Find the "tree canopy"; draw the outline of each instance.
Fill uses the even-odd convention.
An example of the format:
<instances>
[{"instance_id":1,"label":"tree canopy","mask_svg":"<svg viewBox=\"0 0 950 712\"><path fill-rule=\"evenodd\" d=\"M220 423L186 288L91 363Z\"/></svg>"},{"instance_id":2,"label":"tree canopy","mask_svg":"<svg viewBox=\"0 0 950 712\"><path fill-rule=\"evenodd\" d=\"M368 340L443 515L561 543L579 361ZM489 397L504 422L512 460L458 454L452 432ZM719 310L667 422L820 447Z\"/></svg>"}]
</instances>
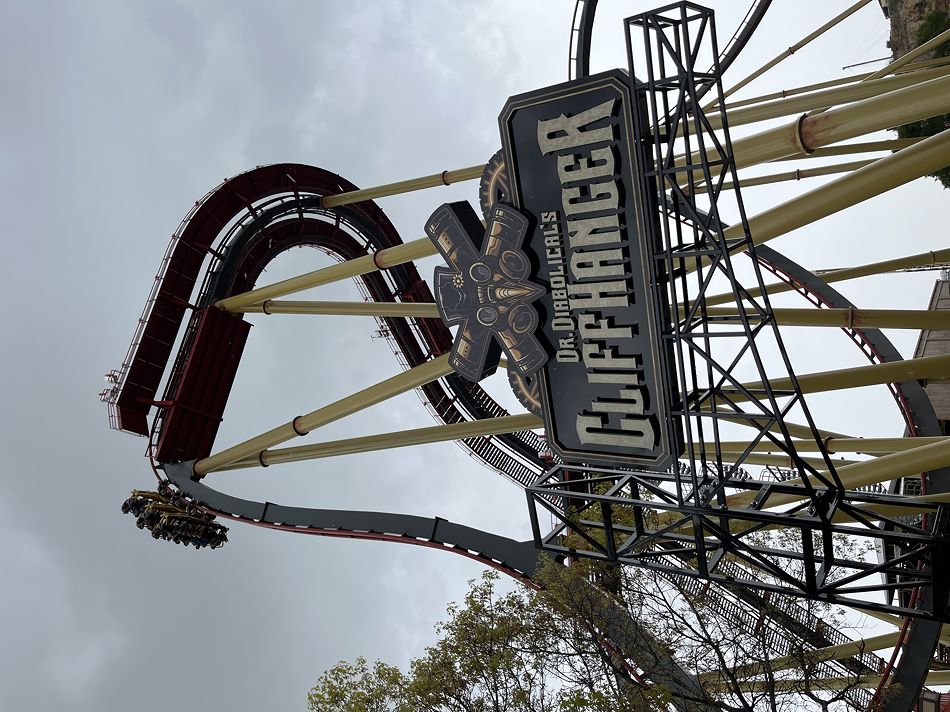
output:
<instances>
[{"instance_id":1,"label":"tree canopy","mask_svg":"<svg viewBox=\"0 0 950 712\"><path fill-rule=\"evenodd\" d=\"M950 128L950 114L941 114L930 118L905 124L897 128L898 136L902 138L927 138ZM933 39L950 28L950 14L941 10L933 10L925 16L918 30L917 39L918 46L923 44ZM941 182L945 188L950 188L950 167L946 167L935 172L931 176ZM950 40L937 48L931 53L935 57L945 57L950 56Z\"/></svg>"},{"instance_id":2,"label":"tree canopy","mask_svg":"<svg viewBox=\"0 0 950 712\"><path fill-rule=\"evenodd\" d=\"M437 640L403 670L379 661L371 665L363 658L341 662L324 672L309 693L309 712L652 712L669 709L788 712L802 710L836 710L865 709L871 694L861 688L866 672L854 671L844 677L805 642L778 628L765 611L754 612L694 579L677 578L642 569L621 570L590 562L576 562L570 567L548 562L537 577L544 588L533 589L523 586L510 593L499 593L496 573L488 573L472 583L463 603L449 605L447 619L436 627ZM656 655L673 655L701 684L701 698L686 699L646 672L652 661L627 658L606 635L605 608L596 597L604 595L617 602L642 631L649 630Z\"/></svg>"}]
</instances>

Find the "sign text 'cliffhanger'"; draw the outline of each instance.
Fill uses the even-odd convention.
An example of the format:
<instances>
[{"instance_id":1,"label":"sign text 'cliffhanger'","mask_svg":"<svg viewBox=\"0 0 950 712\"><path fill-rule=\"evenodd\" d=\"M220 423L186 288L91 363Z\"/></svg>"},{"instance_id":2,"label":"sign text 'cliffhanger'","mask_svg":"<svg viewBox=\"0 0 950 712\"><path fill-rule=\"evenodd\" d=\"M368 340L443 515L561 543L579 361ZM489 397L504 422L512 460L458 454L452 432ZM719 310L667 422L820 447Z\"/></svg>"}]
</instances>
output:
<instances>
[{"instance_id":1,"label":"sign text 'cliffhanger'","mask_svg":"<svg viewBox=\"0 0 950 712\"><path fill-rule=\"evenodd\" d=\"M533 280L547 287L547 294L535 303L540 313L539 336L552 356L540 372L544 422L552 446L565 461L656 468L668 467L680 450L677 424L670 416L669 342L660 338L664 317L658 301L665 298L657 286L652 239L644 219L656 220L654 200L644 198L635 142L630 91L622 72L612 72L510 98L500 118L506 165L510 173L513 204L534 220L524 249L535 265Z\"/></svg>"}]
</instances>

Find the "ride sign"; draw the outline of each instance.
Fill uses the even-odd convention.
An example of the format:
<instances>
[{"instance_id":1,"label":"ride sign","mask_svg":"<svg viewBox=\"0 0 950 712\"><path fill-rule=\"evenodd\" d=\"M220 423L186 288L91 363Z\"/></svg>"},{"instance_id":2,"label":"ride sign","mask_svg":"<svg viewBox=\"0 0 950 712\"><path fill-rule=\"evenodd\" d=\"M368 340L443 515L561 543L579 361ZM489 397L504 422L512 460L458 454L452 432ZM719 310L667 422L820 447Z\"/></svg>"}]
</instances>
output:
<instances>
[{"instance_id":1,"label":"ride sign","mask_svg":"<svg viewBox=\"0 0 950 712\"><path fill-rule=\"evenodd\" d=\"M659 230L645 221L657 219L655 199L647 195L636 148L631 89L626 74L618 70L512 97L506 104L499 119L512 203L532 222L524 249L535 266L530 280L546 287L545 294L532 305L540 311L539 338L552 356L539 372L543 416L550 444L565 461L659 469L667 468L681 452L681 424L671 416L671 396L675 388L670 341L660 337L669 320L665 294L656 272Z\"/></svg>"}]
</instances>

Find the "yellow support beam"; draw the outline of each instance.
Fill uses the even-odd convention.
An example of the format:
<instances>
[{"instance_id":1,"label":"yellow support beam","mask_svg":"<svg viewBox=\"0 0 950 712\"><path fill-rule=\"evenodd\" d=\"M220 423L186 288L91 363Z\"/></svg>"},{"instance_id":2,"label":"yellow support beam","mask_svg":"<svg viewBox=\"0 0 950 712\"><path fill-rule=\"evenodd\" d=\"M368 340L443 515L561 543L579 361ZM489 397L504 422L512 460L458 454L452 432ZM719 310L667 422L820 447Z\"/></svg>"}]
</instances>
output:
<instances>
[{"instance_id":1,"label":"yellow support beam","mask_svg":"<svg viewBox=\"0 0 950 712\"><path fill-rule=\"evenodd\" d=\"M742 189L752 187L790 181L798 181L803 179L853 171L874 163L874 159L863 160L796 170L760 176L741 178L739 182ZM691 191L696 194L708 193L708 185L700 184ZM720 190L735 190L735 182L729 181L723 183ZM688 186L684 186L684 191L689 192Z\"/></svg>"},{"instance_id":2,"label":"yellow support beam","mask_svg":"<svg viewBox=\"0 0 950 712\"><path fill-rule=\"evenodd\" d=\"M839 144L815 149L808 154L783 157L775 160L775 162L785 162L805 159L857 154L883 151L894 152L913 145L919 142L922 138L910 138L906 139L896 139Z\"/></svg>"},{"instance_id":3,"label":"yellow support beam","mask_svg":"<svg viewBox=\"0 0 950 712\"><path fill-rule=\"evenodd\" d=\"M522 414L447 425L434 426L339 440L310 445L261 451L256 457L244 459L223 467L219 471L271 465L404 447L523 431L543 427L542 419L530 414Z\"/></svg>"},{"instance_id":4,"label":"yellow support beam","mask_svg":"<svg viewBox=\"0 0 950 712\"><path fill-rule=\"evenodd\" d=\"M867 166L752 217L747 221L753 244L761 244L918 178L950 165L950 130L945 130L910 147L879 159ZM737 223L724 230L726 239L735 239L743 234L743 224ZM945 99L950 106L950 77L946 80L948 93ZM830 112L817 118L830 116Z\"/></svg>"},{"instance_id":5,"label":"yellow support beam","mask_svg":"<svg viewBox=\"0 0 950 712\"><path fill-rule=\"evenodd\" d=\"M437 306L433 303L394 302L303 301L281 301L267 300L258 304L235 308L231 311L242 313L326 315L349 316L399 317L439 318Z\"/></svg>"},{"instance_id":6,"label":"yellow support beam","mask_svg":"<svg viewBox=\"0 0 950 712\"><path fill-rule=\"evenodd\" d=\"M897 59L876 72L861 80L863 82L870 82L886 76L895 72L919 57L920 57L950 40L950 29L948 29Z\"/></svg>"},{"instance_id":7,"label":"yellow support beam","mask_svg":"<svg viewBox=\"0 0 950 712\"><path fill-rule=\"evenodd\" d=\"M824 392L906 381L933 378L941 378L950 372L950 354L944 354L868 365L850 368L825 371L801 375L797 377L798 384L803 394ZM787 377L770 379L769 384L773 390L789 390L792 386L792 380ZM761 382L749 382L741 385L754 394L762 389ZM736 393L736 399L740 400L745 397Z\"/></svg>"},{"instance_id":8,"label":"yellow support beam","mask_svg":"<svg viewBox=\"0 0 950 712\"><path fill-rule=\"evenodd\" d=\"M932 443L916 448L884 455L877 458L836 468L837 475L845 489L854 489L867 485L889 481L897 478L916 475L946 466L950 463L950 439L936 443ZM774 493L769 497L767 507L773 507L800 501L803 497L793 494ZM726 501L728 506L735 507L746 505L754 500L757 493L751 491L729 496ZM800 477L786 481L786 484L804 484Z\"/></svg>"},{"instance_id":9,"label":"yellow support beam","mask_svg":"<svg viewBox=\"0 0 950 712\"><path fill-rule=\"evenodd\" d=\"M739 126L828 107L855 102L916 84L928 80L947 76L950 71L950 67L944 65L915 72L900 74L896 76L855 83L736 109L726 112L730 129ZM709 113L707 118L711 127L717 129L721 128L722 122L721 113Z\"/></svg>"},{"instance_id":10,"label":"yellow support beam","mask_svg":"<svg viewBox=\"0 0 950 712\"><path fill-rule=\"evenodd\" d=\"M895 188L923 176L950 165L950 128L897 152L881 158L862 168L776 206L748 219L748 228L753 244L761 244ZM744 236L744 225L736 222L722 232L726 240L738 240ZM690 259L685 267L688 273L697 270ZM950 107L950 76L946 85L948 95L945 99ZM710 258L703 258L703 265L711 264ZM815 118L831 116L830 112Z\"/></svg>"},{"instance_id":11,"label":"yellow support beam","mask_svg":"<svg viewBox=\"0 0 950 712\"><path fill-rule=\"evenodd\" d=\"M234 462L258 455L262 451L307 433L319 427L406 392L453 372L447 354L412 368L360 391L268 431L196 462L194 468L195 474L202 475L221 468Z\"/></svg>"},{"instance_id":12,"label":"yellow support beam","mask_svg":"<svg viewBox=\"0 0 950 712\"><path fill-rule=\"evenodd\" d=\"M374 253L323 268L220 300L215 305L226 311L237 312L241 308L315 287L402 264L437 254L437 249L427 236L407 243L378 251Z\"/></svg>"},{"instance_id":13,"label":"yellow support beam","mask_svg":"<svg viewBox=\"0 0 950 712\"><path fill-rule=\"evenodd\" d=\"M885 517L889 518L934 512L934 505L950 501L947 495L940 495L945 499L923 501L919 498L905 498L906 505L871 503L862 504L861 508L866 511L865 520L878 521ZM741 536L749 531L774 531L794 527L794 525L771 524L763 525L757 522L732 519L729 523L729 532L735 536ZM683 517L675 512L656 510L656 527L671 526ZM836 524L849 524L864 521L840 509L834 513L831 521ZM675 529L677 533L691 535L694 530L691 523L683 523ZM720 526L719 521L712 521L716 515L703 515L716 526ZM896 621L895 625L900 625L900 619L892 615ZM731 506L742 506L741 502L737 505L729 500ZM881 620L894 622L886 617ZM874 616L870 611L861 611Z\"/></svg>"},{"instance_id":14,"label":"yellow support beam","mask_svg":"<svg viewBox=\"0 0 950 712\"><path fill-rule=\"evenodd\" d=\"M950 262L950 248L934 251L930 251L849 268L830 270L816 270L814 274L819 274L825 282L830 283L877 275L907 269L926 267ZM735 301L734 296L730 292L707 297L706 304L711 306ZM767 285L766 290L770 296L789 291L795 287L786 283L782 282ZM754 297L761 296L762 290L756 287L748 290L750 295Z\"/></svg>"},{"instance_id":15,"label":"yellow support beam","mask_svg":"<svg viewBox=\"0 0 950 712\"><path fill-rule=\"evenodd\" d=\"M814 691L821 690L833 691L846 689L855 686L863 688L875 688L881 683L882 675L869 675L861 678L859 683L855 677L812 678L807 680L797 679L781 679L770 681L759 680L742 682L737 686L744 692L773 692L777 694L790 694L799 693L806 688ZM931 671L927 676L925 684L934 686L950 684L950 670ZM722 682L711 682L704 686L705 691L709 693L728 693L734 689L730 683Z\"/></svg>"},{"instance_id":16,"label":"yellow support beam","mask_svg":"<svg viewBox=\"0 0 950 712\"><path fill-rule=\"evenodd\" d=\"M877 328L950 330L950 311L921 310L812 308L774 308L773 313L778 324L784 326L836 327L844 328ZM738 318L739 314L737 309L730 307L709 307L704 311L709 317L720 318ZM681 307L680 314L685 311Z\"/></svg>"},{"instance_id":17,"label":"yellow support beam","mask_svg":"<svg viewBox=\"0 0 950 712\"><path fill-rule=\"evenodd\" d=\"M933 79L845 105L814 116L803 116L784 125L732 141L733 158L738 169L789 156L807 155L812 150L910 122L950 112L950 77ZM678 156L675 163L681 166L687 163L686 156ZM691 163L699 164L699 153L692 153ZM710 151L707 156L711 160L717 158L716 151Z\"/></svg>"},{"instance_id":18,"label":"yellow support beam","mask_svg":"<svg viewBox=\"0 0 950 712\"><path fill-rule=\"evenodd\" d=\"M732 110L777 99L782 99L837 86L854 83L871 78L877 73L868 72L806 85L785 89L775 92L729 103L725 106L727 113ZM950 63L950 59L942 57L913 63L900 69L898 73L911 72L931 67L945 65Z\"/></svg>"},{"instance_id":19,"label":"yellow support beam","mask_svg":"<svg viewBox=\"0 0 950 712\"><path fill-rule=\"evenodd\" d=\"M849 453L879 455L913 449L924 445L950 441L950 437L944 436L925 437L859 438L836 437L830 436L820 443L814 439L807 439L795 443L797 452L816 452L824 448L830 453ZM746 451L749 444L743 441L721 441L719 446L721 453L735 455ZM752 447L752 452L780 452L780 448L770 441L764 440ZM714 453L716 444L714 442L705 442L706 453ZM699 452L699 447L694 447L695 452Z\"/></svg>"},{"instance_id":20,"label":"yellow support beam","mask_svg":"<svg viewBox=\"0 0 950 712\"><path fill-rule=\"evenodd\" d=\"M804 651L797 655L790 655L770 660L766 663L760 662L748 663L731 669L731 674L739 678L756 676L804 666L810 667L821 662L840 660L864 653L893 647L897 643L900 633L894 632L813 650ZM713 671L698 676L701 682L714 680L721 675L721 671Z\"/></svg>"},{"instance_id":21,"label":"yellow support beam","mask_svg":"<svg viewBox=\"0 0 950 712\"><path fill-rule=\"evenodd\" d=\"M727 98L796 52L827 31L835 26L870 2L872 0L860 0L799 41L790 46L777 56L748 75L724 92L722 99ZM718 98L705 107L706 110L716 105L719 101Z\"/></svg>"},{"instance_id":22,"label":"yellow support beam","mask_svg":"<svg viewBox=\"0 0 950 712\"><path fill-rule=\"evenodd\" d=\"M809 426L785 420L782 424L788 432L791 437L806 440L810 440L814 438L815 434ZM737 417L731 417L727 414L722 414L720 417L736 424L751 427L760 428L759 424L751 424L748 419ZM817 436L823 439L831 437L847 438L851 436L817 428ZM769 432L781 432L781 428L777 422L769 428Z\"/></svg>"},{"instance_id":23,"label":"yellow support beam","mask_svg":"<svg viewBox=\"0 0 950 712\"><path fill-rule=\"evenodd\" d=\"M466 168L454 170L448 170L441 173L348 192L325 196L321 197L321 207L330 208L420 190L442 185L447 186L454 183L481 178L486 166L480 164Z\"/></svg>"}]
</instances>

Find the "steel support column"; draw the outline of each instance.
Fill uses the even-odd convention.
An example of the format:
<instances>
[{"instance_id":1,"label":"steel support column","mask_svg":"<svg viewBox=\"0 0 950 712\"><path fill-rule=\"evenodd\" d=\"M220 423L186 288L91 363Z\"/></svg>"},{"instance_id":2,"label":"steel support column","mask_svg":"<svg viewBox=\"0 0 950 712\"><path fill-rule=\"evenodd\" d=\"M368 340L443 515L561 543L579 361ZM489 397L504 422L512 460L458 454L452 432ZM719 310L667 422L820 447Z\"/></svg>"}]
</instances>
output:
<instances>
[{"instance_id":1,"label":"steel support column","mask_svg":"<svg viewBox=\"0 0 950 712\"><path fill-rule=\"evenodd\" d=\"M312 412L296 418L278 427L196 462L194 469L195 475L202 475L224 466L260 453L266 449L305 434L317 428L452 373L453 369L448 363L448 353L421 365L412 368Z\"/></svg>"},{"instance_id":2,"label":"steel support column","mask_svg":"<svg viewBox=\"0 0 950 712\"><path fill-rule=\"evenodd\" d=\"M394 302L308 301L279 301L267 300L261 303L240 307L234 307L229 311L245 313L316 315L397 317L439 318L437 306L433 303Z\"/></svg>"},{"instance_id":3,"label":"steel support column","mask_svg":"<svg viewBox=\"0 0 950 712\"><path fill-rule=\"evenodd\" d=\"M530 414L520 414L453 424L427 427L338 440L310 445L261 451L257 456L237 461L216 470L221 471L263 466L390 449L523 431L543 427L543 422L537 416Z\"/></svg>"},{"instance_id":4,"label":"steel support column","mask_svg":"<svg viewBox=\"0 0 950 712\"><path fill-rule=\"evenodd\" d=\"M380 250L360 257L261 287L217 301L215 305L227 311L237 311L241 308L318 286L366 274L427 257L437 253L435 246L429 238L425 237L400 245Z\"/></svg>"}]
</instances>

